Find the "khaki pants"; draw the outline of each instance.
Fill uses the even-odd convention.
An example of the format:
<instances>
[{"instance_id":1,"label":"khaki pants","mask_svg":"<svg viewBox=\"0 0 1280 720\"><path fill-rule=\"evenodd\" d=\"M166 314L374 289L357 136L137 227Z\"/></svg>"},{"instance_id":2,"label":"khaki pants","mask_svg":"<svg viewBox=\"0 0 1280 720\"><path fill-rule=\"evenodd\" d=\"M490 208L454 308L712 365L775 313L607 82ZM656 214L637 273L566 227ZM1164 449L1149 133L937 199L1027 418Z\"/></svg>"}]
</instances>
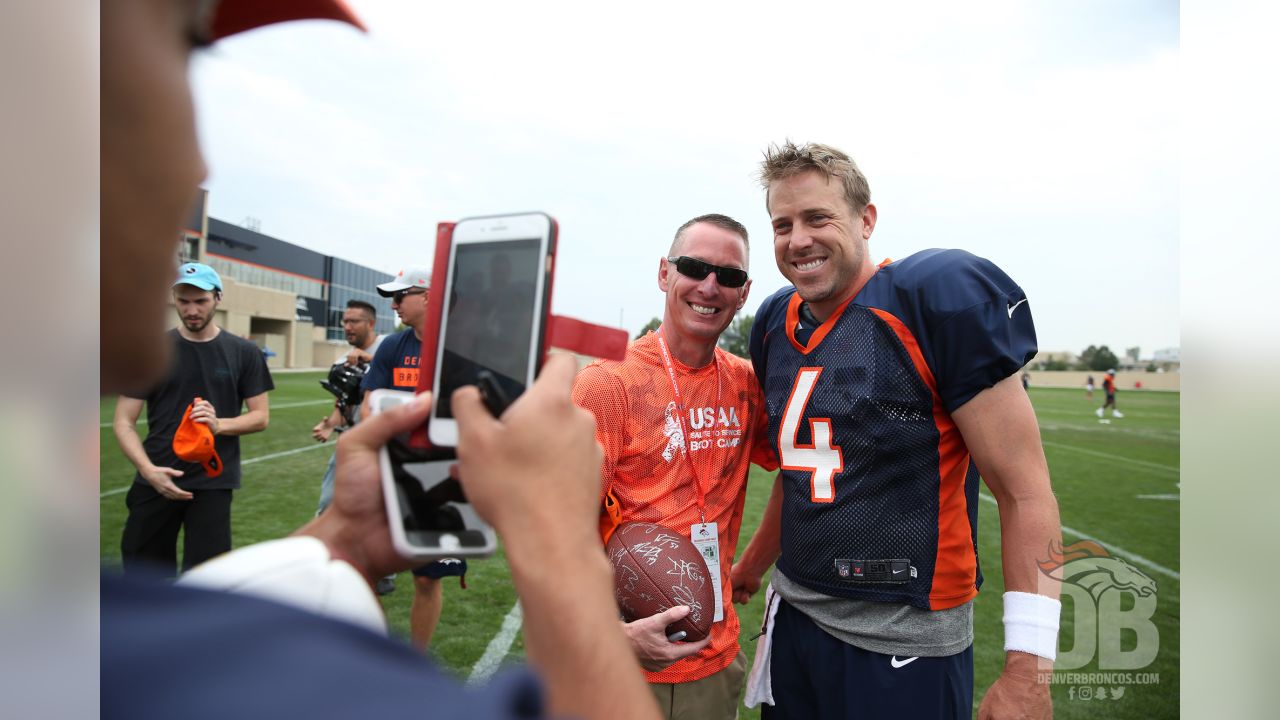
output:
<instances>
[{"instance_id":1,"label":"khaki pants","mask_svg":"<svg viewBox=\"0 0 1280 720\"><path fill-rule=\"evenodd\" d=\"M649 685L657 700L660 709L666 720L736 720L744 683L747 661L741 649L733 662L720 671L703 679L686 683L666 684L653 683Z\"/></svg>"}]
</instances>

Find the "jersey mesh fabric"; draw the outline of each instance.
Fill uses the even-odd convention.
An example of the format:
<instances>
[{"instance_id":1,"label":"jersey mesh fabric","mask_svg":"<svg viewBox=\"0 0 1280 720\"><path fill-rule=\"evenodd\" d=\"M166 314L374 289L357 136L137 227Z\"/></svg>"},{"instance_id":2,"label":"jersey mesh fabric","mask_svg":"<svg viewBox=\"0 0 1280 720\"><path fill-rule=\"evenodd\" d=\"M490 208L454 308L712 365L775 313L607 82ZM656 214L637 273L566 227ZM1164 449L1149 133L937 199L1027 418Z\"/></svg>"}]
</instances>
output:
<instances>
[{"instance_id":1,"label":"jersey mesh fabric","mask_svg":"<svg viewBox=\"0 0 1280 720\"><path fill-rule=\"evenodd\" d=\"M931 588L916 580L905 588L907 599L886 603L878 598L888 586L843 582L831 565L791 569L785 546L778 572L780 593L791 603L849 643L878 652L913 655L947 654L971 641L971 600L982 582L976 550L978 479L975 467L951 414L982 392L1023 368L1037 350L1031 304L1019 286L992 262L960 250L931 249L894 262L885 261L854 297L817 328L798 332L800 300L794 287L784 288L765 300L758 310L750 338L751 356L773 415L778 407L786 407L801 368L822 369L812 384L811 398L825 404L826 417L809 407L799 408L797 438L810 438L813 421L830 418L834 446L862 452L862 444L901 443L912 437L924 447L907 451L907 466L929 456L933 461L912 477L902 471L897 450L874 449L878 459L870 471L899 475L896 486L877 476L869 481L887 494L900 491L901 499L883 502L879 511L849 511L885 529L872 553L894 549L904 537L909 545L918 536L910 513L923 501L937 507L934 551ZM868 467L847 462L833 477L835 506L849 506L868 480L849 469ZM850 413L856 402L868 405L881 425L906 424L913 430L886 438L882 427L864 431L860 421L871 410ZM860 326L874 341L840 343L841 322ZM807 514L802 507L783 521L783 534L807 535L813 528L796 526ZM896 622L894 607L904 604L932 612L916 616L923 622ZM817 505L808 492L785 492L784 504ZM850 388L831 381L837 370L863 384ZM837 534L828 555L847 551ZM887 604L881 612L863 613L865 606ZM832 339L843 346L840 352L825 351ZM934 433L918 418L931 415ZM840 496L842 485L858 489ZM807 487L813 474L807 471L802 479ZM903 380L914 373L920 385ZM774 366L789 362L791 373Z\"/></svg>"},{"instance_id":2,"label":"jersey mesh fabric","mask_svg":"<svg viewBox=\"0 0 1280 720\"><path fill-rule=\"evenodd\" d=\"M977 472L951 414L978 394L1020 370L1036 353L1034 325L1025 293L994 263L960 250L924 250L900 261L883 263L861 289L808 336L798 332L801 302L794 288L785 288L764 301L757 314L750 341L752 358L774 420L769 437L783 447L779 424L802 378L809 390L803 407L794 407L796 448L804 445L815 422L830 422L831 448L813 454L818 461L842 460L832 475L834 501L806 492L817 472L799 467L784 471L783 555L777 565L794 581L832 596L904 603L931 610L954 607L974 597L981 582L976 553ZM906 585L852 582L840 577L836 559L911 560L918 576ZM828 533L819 533L817 523L827 523ZM922 558L905 555L923 550Z\"/></svg>"},{"instance_id":3,"label":"jersey mesh fabric","mask_svg":"<svg viewBox=\"0 0 1280 720\"><path fill-rule=\"evenodd\" d=\"M934 578L939 516L938 459L939 431L934 419L934 395L915 369L910 356L892 328L866 307L849 306L808 354L796 353L788 340L770 343L766 386L791 387L801 368L823 368L820 380L827 392L811 392L802 417L833 419L833 446L840 448L844 469L834 477L834 502L810 502L813 470L783 467L784 490L782 552L777 567L795 581L830 595L909 604L927 608ZM908 559L918 576L903 583L852 583L838 576L835 559L872 560ZM768 401L769 437L778 437L791 393L771 393ZM811 422L801 421L793 440L796 447L813 445ZM961 581L962 594L974 590L973 575Z\"/></svg>"},{"instance_id":4,"label":"jersey mesh fabric","mask_svg":"<svg viewBox=\"0 0 1280 720\"><path fill-rule=\"evenodd\" d=\"M740 528L749 465L753 462L772 471L778 464L766 438L762 396L749 362L716 348L716 361L701 368L689 368L672 359L685 412L678 408L656 335L651 333L631 344L625 362L597 361L584 368L574 383L574 402L593 412L597 420L597 437L604 450L601 497L610 490L618 501L621 523L637 521L660 523L688 538L692 524L702 522L694 473L705 491L705 521L717 523L721 559L720 578L725 618L713 626L709 647L658 672L645 672L649 683L682 683L702 679L730 665L738 651L739 622L732 605L729 573Z\"/></svg>"}]
</instances>

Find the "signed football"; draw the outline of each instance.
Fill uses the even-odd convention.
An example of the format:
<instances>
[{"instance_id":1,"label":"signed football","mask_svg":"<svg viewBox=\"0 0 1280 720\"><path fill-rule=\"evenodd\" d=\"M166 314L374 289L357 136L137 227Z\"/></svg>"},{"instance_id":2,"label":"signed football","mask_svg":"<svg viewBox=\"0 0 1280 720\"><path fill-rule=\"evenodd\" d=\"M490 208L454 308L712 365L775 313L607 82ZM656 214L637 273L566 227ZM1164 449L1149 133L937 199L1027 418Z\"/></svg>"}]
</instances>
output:
<instances>
[{"instance_id":1,"label":"signed football","mask_svg":"<svg viewBox=\"0 0 1280 720\"><path fill-rule=\"evenodd\" d=\"M685 641L697 641L707 636L715 614L713 582L719 582L719 577L710 577L706 563L693 543L679 532L658 524L632 521L618 527L607 544L606 551L613 568L615 597L624 618L628 622L653 615L679 605L688 605L691 610L688 616L666 628L668 635L681 631L686 631Z\"/></svg>"}]
</instances>

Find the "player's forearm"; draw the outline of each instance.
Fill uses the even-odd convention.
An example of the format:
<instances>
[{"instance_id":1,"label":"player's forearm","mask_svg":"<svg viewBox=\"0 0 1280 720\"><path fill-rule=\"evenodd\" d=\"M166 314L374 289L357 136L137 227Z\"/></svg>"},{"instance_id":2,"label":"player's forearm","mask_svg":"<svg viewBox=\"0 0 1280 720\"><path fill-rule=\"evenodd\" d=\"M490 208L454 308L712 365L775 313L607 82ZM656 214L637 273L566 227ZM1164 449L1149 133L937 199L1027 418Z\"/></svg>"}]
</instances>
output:
<instances>
[{"instance_id":1,"label":"player's forearm","mask_svg":"<svg viewBox=\"0 0 1280 720\"><path fill-rule=\"evenodd\" d=\"M558 558L548 558L543 551L522 553L515 545L506 542L512 575L525 614L524 637L529 659L547 685L550 715L595 718L643 719L659 717L652 695L620 625L612 590L611 569L597 541L593 546L565 549ZM553 575L545 571L552 566L563 570Z\"/></svg>"},{"instance_id":2,"label":"player's forearm","mask_svg":"<svg viewBox=\"0 0 1280 720\"><path fill-rule=\"evenodd\" d=\"M757 576L762 575L779 557L781 550L780 539L782 498L783 494L780 471L775 477L774 484L760 523L748 544L742 553L739 562L742 567Z\"/></svg>"},{"instance_id":3,"label":"player's forearm","mask_svg":"<svg viewBox=\"0 0 1280 720\"><path fill-rule=\"evenodd\" d=\"M1061 546L1061 528L1057 502L1046 481L1038 490L1019 493L1005 493L998 501L1001 529L1002 561L1005 590L1032 593L1057 598L1060 592L1059 583L1041 571L1038 562L1049 557L1050 544Z\"/></svg>"},{"instance_id":4,"label":"player's forearm","mask_svg":"<svg viewBox=\"0 0 1280 720\"><path fill-rule=\"evenodd\" d=\"M1056 500L1053 494L1048 467L1042 447L1035 412L1015 376L1010 376L977 395L951 414L983 479L997 503L1000 517L1005 590L1047 595L1057 598L1057 584L1040 572L1037 561L1048 556L1050 541L1062 539Z\"/></svg>"},{"instance_id":5,"label":"player's forearm","mask_svg":"<svg viewBox=\"0 0 1280 720\"><path fill-rule=\"evenodd\" d=\"M218 418L218 435L238 436L264 431L269 425L269 409L257 409L233 418Z\"/></svg>"},{"instance_id":6,"label":"player's forearm","mask_svg":"<svg viewBox=\"0 0 1280 720\"><path fill-rule=\"evenodd\" d=\"M1020 650L1006 650L1002 676L1013 686L1022 686L1021 692L1027 694L1025 701L1041 708L1049 703L1045 677L1052 672L1056 633L1045 633L1057 625L1060 606L1046 598L1059 599L1060 581L1041 571L1038 561L1049 558L1051 545L1060 547L1061 529L1057 504L1045 472L1032 473L1036 481L1017 483L996 482L993 487L1001 490L996 494L1000 517L1002 562L1005 597L1005 647L1012 645ZM1007 593L1025 593L1038 597L1016 596Z\"/></svg>"}]
</instances>

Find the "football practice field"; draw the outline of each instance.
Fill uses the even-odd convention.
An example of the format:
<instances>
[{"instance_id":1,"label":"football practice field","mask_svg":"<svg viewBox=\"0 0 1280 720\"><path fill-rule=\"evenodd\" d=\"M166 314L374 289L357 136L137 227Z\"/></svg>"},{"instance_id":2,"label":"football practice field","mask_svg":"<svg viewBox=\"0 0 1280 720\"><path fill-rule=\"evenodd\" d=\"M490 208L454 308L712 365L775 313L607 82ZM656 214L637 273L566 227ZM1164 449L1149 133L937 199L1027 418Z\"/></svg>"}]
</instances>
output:
<instances>
[{"instance_id":1,"label":"football practice field","mask_svg":"<svg viewBox=\"0 0 1280 720\"><path fill-rule=\"evenodd\" d=\"M1062 519L1064 544L1068 547L1067 581L1073 585L1064 595L1059 651L1072 667L1057 666L1052 690L1057 718L1162 718L1178 716L1180 615L1179 536L1179 393L1120 391L1119 404L1125 417L1101 423L1094 413L1103 398L1097 391L1091 403L1080 389L1032 388L1030 393L1037 412ZM243 483L233 502L233 536L236 547L286 535L314 516L322 475L334 445L313 442L309 430L330 410L333 398L318 385L321 373L276 373L269 430L242 439ZM501 664L518 661L524 656L515 595L500 556L470 563L466 590L447 578L445 608L430 651L438 662L463 679L486 677ZM979 554L986 581L975 605L975 707L1002 667L1000 530L996 506L984 485L979 511ZM100 553L104 568L118 565L120 536L126 514L124 499L134 470L118 449L110 425L115 400L101 402L101 496ZM743 548L759 520L773 476L753 467L739 549ZM382 598L394 633L407 638L412 582L404 572L395 593ZM741 610L742 645L750 661L762 613L763 591ZM740 717L757 718L758 711L744 709ZM1050 560L1048 547L1036 557Z\"/></svg>"}]
</instances>

